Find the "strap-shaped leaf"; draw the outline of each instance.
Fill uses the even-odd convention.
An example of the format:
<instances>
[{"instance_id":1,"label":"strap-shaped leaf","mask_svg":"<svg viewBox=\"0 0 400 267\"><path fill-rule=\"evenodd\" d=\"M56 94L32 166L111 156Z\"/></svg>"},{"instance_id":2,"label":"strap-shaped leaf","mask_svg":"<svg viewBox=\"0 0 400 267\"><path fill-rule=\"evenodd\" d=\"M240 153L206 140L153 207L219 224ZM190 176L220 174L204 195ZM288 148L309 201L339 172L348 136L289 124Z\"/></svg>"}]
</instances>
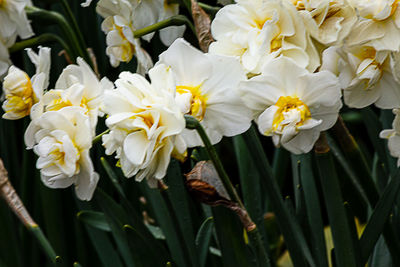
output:
<instances>
[{"instance_id":1,"label":"strap-shaped leaf","mask_svg":"<svg viewBox=\"0 0 400 267\"><path fill-rule=\"evenodd\" d=\"M397 171L395 177L390 181L377 204L373 212L361 237L360 242L361 252L363 264L367 261L379 237L384 229L386 223L398 195L400 187L400 171Z\"/></svg>"}]
</instances>

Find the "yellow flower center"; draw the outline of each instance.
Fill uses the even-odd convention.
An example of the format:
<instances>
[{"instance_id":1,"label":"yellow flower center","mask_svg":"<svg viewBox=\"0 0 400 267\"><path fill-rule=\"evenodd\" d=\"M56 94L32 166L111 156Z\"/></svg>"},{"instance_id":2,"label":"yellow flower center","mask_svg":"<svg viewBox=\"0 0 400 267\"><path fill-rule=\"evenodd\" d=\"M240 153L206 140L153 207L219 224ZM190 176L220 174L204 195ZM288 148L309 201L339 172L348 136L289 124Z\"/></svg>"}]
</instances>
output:
<instances>
[{"instance_id":1,"label":"yellow flower center","mask_svg":"<svg viewBox=\"0 0 400 267\"><path fill-rule=\"evenodd\" d=\"M117 30L120 36L123 41L121 47L120 45L121 51L121 55L120 53L121 61L125 62L129 62L132 58L135 53L135 48L133 44L128 41L123 32L123 28L114 24L115 29Z\"/></svg>"},{"instance_id":2,"label":"yellow flower center","mask_svg":"<svg viewBox=\"0 0 400 267\"><path fill-rule=\"evenodd\" d=\"M300 113L300 120L296 124L296 126L302 126L307 119L311 118L311 113L307 105L303 102L297 97L287 96L281 96L278 100L275 105L278 109L275 114L273 121L273 127L272 131L276 131L280 128L290 123L289 122L282 124L282 123L286 118L286 114L295 110Z\"/></svg>"},{"instance_id":3,"label":"yellow flower center","mask_svg":"<svg viewBox=\"0 0 400 267\"><path fill-rule=\"evenodd\" d=\"M6 3L6 0L0 0L0 9L5 7Z\"/></svg>"},{"instance_id":4,"label":"yellow flower center","mask_svg":"<svg viewBox=\"0 0 400 267\"><path fill-rule=\"evenodd\" d=\"M392 7L390 15L391 16L395 13L397 9L400 2L400 0L395 0L391 6Z\"/></svg>"},{"instance_id":5,"label":"yellow flower center","mask_svg":"<svg viewBox=\"0 0 400 267\"><path fill-rule=\"evenodd\" d=\"M60 93L59 97L51 101L46 107L46 111L57 111L65 107L72 106L74 105L67 99L63 99ZM88 104L89 100L87 98L83 97L82 96L81 102L79 106L85 109L85 114L87 114L89 110L89 108Z\"/></svg>"},{"instance_id":6,"label":"yellow flower center","mask_svg":"<svg viewBox=\"0 0 400 267\"><path fill-rule=\"evenodd\" d=\"M272 39L270 48L271 52L274 52L279 50L282 46L282 35L281 37L279 33L274 39Z\"/></svg>"},{"instance_id":7,"label":"yellow flower center","mask_svg":"<svg viewBox=\"0 0 400 267\"><path fill-rule=\"evenodd\" d=\"M176 93L179 94L183 94L190 93L192 97L191 96L190 110L188 114L193 116L199 120L201 121L204 117L206 110L207 95L201 93L201 85L197 85L199 86L177 86L176 89Z\"/></svg>"}]
</instances>

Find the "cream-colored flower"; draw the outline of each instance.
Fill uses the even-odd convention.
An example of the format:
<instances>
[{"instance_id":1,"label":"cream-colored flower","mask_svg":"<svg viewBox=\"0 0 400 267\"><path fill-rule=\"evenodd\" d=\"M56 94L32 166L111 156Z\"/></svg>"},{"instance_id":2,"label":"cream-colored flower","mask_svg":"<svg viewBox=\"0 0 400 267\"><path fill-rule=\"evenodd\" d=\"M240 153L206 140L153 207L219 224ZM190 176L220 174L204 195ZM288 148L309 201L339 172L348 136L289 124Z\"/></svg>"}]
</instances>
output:
<instances>
[{"instance_id":1,"label":"cream-colored flower","mask_svg":"<svg viewBox=\"0 0 400 267\"><path fill-rule=\"evenodd\" d=\"M181 133L185 126L185 122L183 116L174 102L171 92L173 88L173 78L170 73L163 72L164 66L160 65L150 70L149 74L152 81L151 85L143 76L123 71L116 82L116 89L105 92L105 110L108 116L105 124L111 129L110 133L103 136L103 144L108 155L115 153L125 176L130 177L136 175L135 180L140 181L146 178L152 186L156 181L164 177L170 160L171 153L176 152L183 153L186 149L177 135Z\"/></svg>"},{"instance_id":2,"label":"cream-colored flower","mask_svg":"<svg viewBox=\"0 0 400 267\"><path fill-rule=\"evenodd\" d=\"M24 39L31 37L33 34L33 32L28 19L25 11L25 7L30 4L30 0L0 0L0 37L4 39L15 39L17 35Z\"/></svg>"},{"instance_id":3,"label":"cream-colored flower","mask_svg":"<svg viewBox=\"0 0 400 267\"><path fill-rule=\"evenodd\" d=\"M400 99L400 86L394 74L393 60L390 55L390 51L377 51L374 47L367 45L361 45L350 47L331 47L325 50L323 56L323 64L321 68L332 72L339 77L341 88L344 89L344 103L350 107L361 108L374 104L380 108L392 108L399 107Z\"/></svg>"},{"instance_id":4,"label":"cream-colored flower","mask_svg":"<svg viewBox=\"0 0 400 267\"><path fill-rule=\"evenodd\" d=\"M174 75L176 82L176 93L175 100L182 113L191 115L198 119L206 131L211 140L212 144L218 143L224 136L232 136L240 134L244 132L250 127L251 117L250 110L244 106L237 92L239 82L246 79L245 73L238 60L232 57L205 54L193 47L182 39L177 39L165 52L160 55L158 64L163 64L169 67ZM203 143L196 131L185 129L182 134L188 147L203 146Z\"/></svg>"},{"instance_id":5,"label":"cream-colored flower","mask_svg":"<svg viewBox=\"0 0 400 267\"><path fill-rule=\"evenodd\" d=\"M322 71L315 73L311 73L295 64L291 59L280 57L263 66L262 74L241 83L240 90L243 101L249 108L253 110L255 119L261 134L268 136L272 136L273 141L276 146L281 145L291 152L297 154L309 152L320 135L320 132L328 129L333 126L337 119L339 110L342 106L341 101L341 93L337 78L331 73L327 71Z\"/></svg>"},{"instance_id":6,"label":"cream-colored flower","mask_svg":"<svg viewBox=\"0 0 400 267\"><path fill-rule=\"evenodd\" d=\"M47 112L61 110L66 107L75 106L82 108L84 112L89 118L91 129L91 136L94 138L98 117L103 115L103 101L104 91L113 89L113 84L105 77L100 81L87 63L83 59L79 58L77 60L78 65L70 65L65 68L56 82L55 88L48 91L44 94L39 102L32 107L31 112L31 121L25 133L25 143L28 148L32 148L34 141L33 137L38 130L36 120Z\"/></svg>"},{"instance_id":7,"label":"cream-colored flower","mask_svg":"<svg viewBox=\"0 0 400 267\"><path fill-rule=\"evenodd\" d=\"M106 40L107 44L106 53L110 58L110 62L113 67L117 67L122 62L129 62L135 55L137 59L137 73L146 73L153 65L151 58L145 50L140 45L140 40L134 37L133 33L137 28L134 18L134 13L142 16L148 16L148 14L141 13L137 13L137 11L132 4L132 3L126 0L101 0L97 5L97 12L105 19L102 24L102 30L107 35Z\"/></svg>"},{"instance_id":8,"label":"cream-colored flower","mask_svg":"<svg viewBox=\"0 0 400 267\"><path fill-rule=\"evenodd\" d=\"M384 130L380 133L380 137L386 139L388 139L388 147L391 155L396 158L398 159L397 164L397 166L400 166L400 114L400 110L398 109L394 109L393 112L396 115L392 124L393 129L388 129Z\"/></svg>"},{"instance_id":9,"label":"cream-colored flower","mask_svg":"<svg viewBox=\"0 0 400 267\"><path fill-rule=\"evenodd\" d=\"M220 9L212 23L211 28L213 36L216 41L212 43L209 49L210 53L233 56L239 57L242 64L248 73L260 73L263 64L281 55L291 58L302 67L314 71L319 65L319 56L310 38L306 33L304 24L300 15L290 1L270 0L241 0L235 4L226 6Z\"/></svg>"},{"instance_id":10,"label":"cream-colored flower","mask_svg":"<svg viewBox=\"0 0 400 267\"><path fill-rule=\"evenodd\" d=\"M351 0L351 4L355 7L359 14L360 18L357 24L355 25L346 42L350 47L359 44L373 47L379 51L381 50L400 51L400 17L399 0Z\"/></svg>"},{"instance_id":11,"label":"cream-colored flower","mask_svg":"<svg viewBox=\"0 0 400 267\"><path fill-rule=\"evenodd\" d=\"M96 187L99 178L98 174L94 171L93 165L89 155L89 151L92 145L91 127L88 116L85 115L83 109L79 107L67 107L58 111L51 111L47 112L37 120L37 124L40 129L35 135L35 143L33 150L39 157L35 166L40 169L42 182L50 188L65 188L75 184L75 191L78 198L82 200L90 200Z\"/></svg>"},{"instance_id":12,"label":"cream-colored flower","mask_svg":"<svg viewBox=\"0 0 400 267\"><path fill-rule=\"evenodd\" d=\"M357 16L354 8L345 0L290 0L296 7L296 8L302 16L307 32L309 32L313 38L322 44L329 45L340 44L349 33L357 20Z\"/></svg>"},{"instance_id":13,"label":"cream-colored flower","mask_svg":"<svg viewBox=\"0 0 400 267\"><path fill-rule=\"evenodd\" d=\"M6 100L4 102L2 107L5 112L2 117L5 119L14 120L22 118L30 114L32 106L40 100L43 94L43 91L47 88L50 68L50 48L45 47L41 47L38 54L34 53L31 49L27 50L28 55L36 67L36 73L30 78L25 72L14 66L10 67L7 75L4 79L3 88Z\"/></svg>"}]
</instances>

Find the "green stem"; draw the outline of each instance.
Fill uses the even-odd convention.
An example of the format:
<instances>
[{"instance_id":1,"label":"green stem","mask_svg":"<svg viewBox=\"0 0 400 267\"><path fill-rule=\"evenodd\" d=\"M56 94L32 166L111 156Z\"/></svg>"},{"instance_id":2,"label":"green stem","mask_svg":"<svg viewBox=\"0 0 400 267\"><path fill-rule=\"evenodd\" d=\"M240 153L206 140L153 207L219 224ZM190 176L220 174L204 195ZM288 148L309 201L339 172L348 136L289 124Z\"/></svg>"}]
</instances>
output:
<instances>
[{"instance_id":1,"label":"green stem","mask_svg":"<svg viewBox=\"0 0 400 267\"><path fill-rule=\"evenodd\" d=\"M197 119L189 115L185 115L186 124L186 128L191 129L195 129L198 133L204 144L207 152L216 169L219 176L230 198L239 204L241 208L245 209L243 204L235 189L230 180L214 147L211 143L204 129Z\"/></svg>"},{"instance_id":2,"label":"green stem","mask_svg":"<svg viewBox=\"0 0 400 267\"><path fill-rule=\"evenodd\" d=\"M94 137L94 139L92 141L92 145L93 145L101 141L103 135L104 135L110 132L110 129L107 129L107 130Z\"/></svg>"},{"instance_id":3,"label":"green stem","mask_svg":"<svg viewBox=\"0 0 400 267\"><path fill-rule=\"evenodd\" d=\"M156 31L170 26L177 26L184 25L186 24L195 34L195 30L193 25L187 17L182 15L177 15L169 18L165 20L158 22L154 24L135 31L134 32L134 36L135 38L139 38L145 35Z\"/></svg>"},{"instance_id":4,"label":"green stem","mask_svg":"<svg viewBox=\"0 0 400 267\"><path fill-rule=\"evenodd\" d=\"M36 37L25 40L18 42L17 42L12 46L9 48L9 52L12 53L19 51L26 48L34 46L41 45L52 42L58 42L65 50L70 57L71 53L70 49L63 39L56 35L54 34L46 33Z\"/></svg>"},{"instance_id":5,"label":"green stem","mask_svg":"<svg viewBox=\"0 0 400 267\"><path fill-rule=\"evenodd\" d=\"M25 10L30 18L37 18L46 21L50 21L58 24L65 35L66 39L69 43L71 50L73 54L71 60L75 61L77 56L83 57L89 64L91 63L90 59L86 58L84 52L82 48L79 44L79 42L76 35L66 20L60 13L52 11L42 9L35 7L29 6L25 8Z\"/></svg>"},{"instance_id":6,"label":"green stem","mask_svg":"<svg viewBox=\"0 0 400 267\"><path fill-rule=\"evenodd\" d=\"M53 263L59 263L61 260L60 256L57 256L54 250L49 242L38 225L26 225L27 227L32 233L36 238L50 259Z\"/></svg>"},{"instance_id":7,"label":"green stem","mask_svg":"<svg viewBox=\"0 0 400 267\"><path fill-rule=\"evenodd\" d=\"M231 199L238 203L238 204L242 210L246 211L249 221L252 221L247 211L235 189L230 180L214 147L211 143L204 129L198 120L191 116L185 115L186 124L186 128L191 129L195 129L201 138L205 146L208 155L213 163L222 182L228 194ZM263 245L262 237L255 224L254 223L254 228L248 231L249 236L251 237L252 243L255 247L262 266L270 266L268 257L266 251L265 247Z\"/></svg>"},{"instance_id":8,"label":"green stem","mask_svg":"<svg viewBox=\"0 0 400 267\"><path fill-rule=\"evenodd\" d=\"M209 5L204 3L198 2L199 7L201 7L204 11L213 16L215 16L215 15L220 9L220 7L216 7L212 6Z\"/></svg>"}]
</instances>

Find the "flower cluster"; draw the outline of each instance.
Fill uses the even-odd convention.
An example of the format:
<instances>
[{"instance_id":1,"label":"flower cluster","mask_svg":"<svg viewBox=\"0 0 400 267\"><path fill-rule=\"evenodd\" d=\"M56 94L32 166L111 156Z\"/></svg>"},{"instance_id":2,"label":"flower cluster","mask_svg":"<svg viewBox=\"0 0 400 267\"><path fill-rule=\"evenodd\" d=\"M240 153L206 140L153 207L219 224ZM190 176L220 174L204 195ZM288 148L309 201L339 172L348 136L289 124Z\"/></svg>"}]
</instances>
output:
<instances>
[{"instance_id":1,"label":"flower cluster","mask_svg":"<svg viewBox=\"0 0 400 267\"><path fill-rule=\"evenodd\" d=\"M185 26L164 28L160 33L161 42L170 47L159 55L159 60L154 64L135 36L135 31L161 21L178 13L178 4L166 1L99 0L95 9L104 20L101 27L106 34L107 50L111 65L115 67L136 57L138 64L137 73L122 72L114 84L106 78L100 80L85 61L78 57L77 64L66 66L53 87L49 90L50 52L49 48L41 48L38 54L28 49L28 56L36 66L36 73L31 78L23 71L14 66L10 67L3 84L6 99L3 105L5 119L18 119L30 114L31 122L25 134L26 145L38 155L37 167L41 170L42 180L48 187L63 188L74 184L79 199L90 200L99 178L89 157L99 115L107 114L105 122L109 130L102 137L106 155L114 155L125 176L134 177L138 181L146 179L152 187L165 176L171 156L181 160L185 160L187 148L202 146L203 142L196 131L185 129L184 115L191 115L200 122L212 144L216 144L225 136L233 136L246 132L254 121L262 135L271 136L274 144L297 154L310 152L322 131L328 130L335 124L342 106L342 94L346 105L352 108L362 108L372 104L385 109L394 109L396 116L392 130L384 130L380 137L389 139L389 148L393 156L400 157L400 129L398 115L400 106L400 46L399 1L335 0L239 0L220 9L211 24L211 31L215 41L210 45L208 53L203 53L181 38ZM18 26L13 31L22 37L29 33ZM149 42L155 33L141 37ZM89 0L81 6L91 5ZM148 73L150 82L143 76Z\"/></svg>"},{"instance_id":2,"label":"flower cluster","mask_svg":"<svg viewBox=\"0 0 400 267\"><path fill-rule=\"evenodd\" d=\"M107 36L107 46L106 53L110 58L110 62L112 66L117 67L122 62L129 62L135 56L137 60L138 67L136 72L143 74L147 72L153 65L151 58L145 50L141 47L139 38L135 38L134 31L153 24L168 18L179 13L179 5L176 3L169 3L169 1L157 0L152 1L100 0L97 4L97 13L104 18L102 25L102 29ZM160 36L161 40L165 45L169 45L177 38L182 36L186 26L174 26L160 30ZM142 37L145 41L150 41L155 33L151 33ZM81 5L88 6L91 1L87 1Z\"/></svg>"}]
</instances>

